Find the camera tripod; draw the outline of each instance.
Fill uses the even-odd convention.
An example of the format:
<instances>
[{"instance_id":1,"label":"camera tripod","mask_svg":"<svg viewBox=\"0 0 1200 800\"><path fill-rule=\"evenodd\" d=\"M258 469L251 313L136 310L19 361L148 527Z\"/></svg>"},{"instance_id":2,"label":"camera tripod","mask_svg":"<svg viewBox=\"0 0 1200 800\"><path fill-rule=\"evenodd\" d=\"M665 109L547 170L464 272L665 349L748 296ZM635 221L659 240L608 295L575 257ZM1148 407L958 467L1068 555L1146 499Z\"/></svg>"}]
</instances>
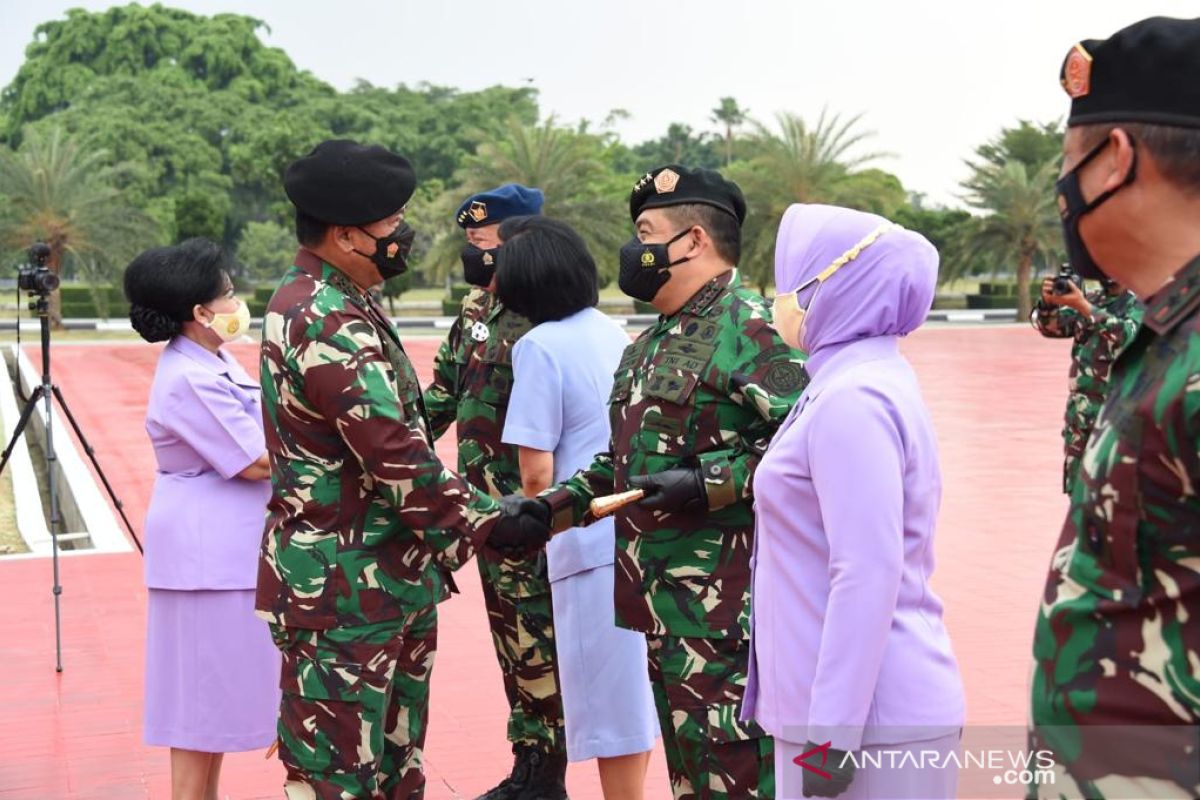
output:
<instances>
[{"instance_id":1,"label":"camera tripod","mask_svg":"<svg viewBox=\"0 0 1200 800\"><path fill-rule=\"evenodd\" d=\"M114 490L97 461L94 450L88 442L65 400L59 387L50 381L50 345L49 294L58 283L55 276L54 284L33 289L36 298L30 302L30 307L40 319L41 351L41 383L35 387L27 399L11 438L0 459L0 474L7 464L18 440L24 431L39 401L44 403L45 425L45 457L47 466L50 536L52 547L56 672L62 672L61 619L60 600L63 589L60 582L58 536L62 521L56 472L57 458L52 435L52 411L54 399L65 415L138 549L142 553L142 546Z\"/></svg>"}]
</instances>

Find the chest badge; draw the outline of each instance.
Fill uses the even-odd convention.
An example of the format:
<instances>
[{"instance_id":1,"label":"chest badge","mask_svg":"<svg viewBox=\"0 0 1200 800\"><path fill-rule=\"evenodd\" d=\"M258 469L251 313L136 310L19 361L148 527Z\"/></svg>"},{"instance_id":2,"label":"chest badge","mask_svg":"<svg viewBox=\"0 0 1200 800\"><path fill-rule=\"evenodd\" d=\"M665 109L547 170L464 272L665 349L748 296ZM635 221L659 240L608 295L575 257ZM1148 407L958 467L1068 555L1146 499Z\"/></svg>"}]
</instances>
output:
<instances>
[{"instance_id":1,"label":"chest badge","mask_svg":"<svg viewBox=\"0 0 1200 800\"><path fill-rule=\"evenodd\" d=\"M490 333L488 326L480 321L476 321L472 326L470 331L472 339L477 342L484 342L488 340Z\"/></svg>"}]
</instances>

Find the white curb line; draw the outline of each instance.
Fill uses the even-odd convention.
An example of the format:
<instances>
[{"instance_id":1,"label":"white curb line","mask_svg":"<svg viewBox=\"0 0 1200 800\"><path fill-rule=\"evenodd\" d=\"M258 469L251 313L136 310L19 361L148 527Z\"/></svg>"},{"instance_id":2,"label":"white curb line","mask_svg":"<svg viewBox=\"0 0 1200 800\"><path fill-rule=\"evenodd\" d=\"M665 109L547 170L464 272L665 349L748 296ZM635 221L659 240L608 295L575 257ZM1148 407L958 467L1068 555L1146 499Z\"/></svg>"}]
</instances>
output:
<instances>
[{"instance_id":1,"label":"white curb line","mask_svg":"<svg viewBox=\"0 0 1200 800\"><path fill-rule=\"evenodd\" d=\"M92 549L60 552L97 553L129 552L132 547L98 482L92 476L89 465L74 439L70 427L55 401L53 412L53 424L56 454L64 484L61 488L60 505L64 505L64 517L68 516L66 504L73 503L83 527L91 539ZM26 396L40 381L40 373L22 349L16 354L19 381ZM30 543L30 551L48 556L50 546L46 520L42 517L40 501L32 510L42 521L42 529L47 531L45 544L37 549ZM42 400L37 406L30 424L44 425L44 405ZM36 482L33 487L33 496L37 496ZM21 497L14 484L14 495ZM8 400L16 403L10 394ZM25 506L35 505L26 501ZM5 409L6 427L8 415ZM66 397L68 404L73 398Z\"/></svg>"}]
</instances>

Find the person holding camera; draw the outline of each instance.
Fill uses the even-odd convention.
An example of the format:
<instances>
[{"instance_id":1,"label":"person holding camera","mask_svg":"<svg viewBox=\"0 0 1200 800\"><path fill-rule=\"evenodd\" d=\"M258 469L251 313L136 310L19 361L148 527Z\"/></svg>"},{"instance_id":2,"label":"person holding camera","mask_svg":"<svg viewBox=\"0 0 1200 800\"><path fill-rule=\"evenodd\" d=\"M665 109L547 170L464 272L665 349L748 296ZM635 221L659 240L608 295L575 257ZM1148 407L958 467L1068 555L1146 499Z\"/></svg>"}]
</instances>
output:
<instances>
[{"instance_id":1,"label":"person holding camera","mask_svg":"<svg viewBox=\"0 0 1200 800\"><path fill-rule=\"evenodd\" d=\"M215 797L224 753L266 748L275 737L280 659L266 624L255 616L255 586L265 510L271 492L259 385L222 346L248 333L250 317L246 304L235 297L230 279L233 259L214 242L192 238L176 246L151 249L134 258L123 275L132 326L147 342L167 342L158 360L146 413L146 428L155 452L157 472L145 523L145 580L148 588L145 675L144 739L147 745L170 747L173 800L208 800Z\"/></svg>"},{"instance_id":2,"label":"person holding camera","mask_svg":"<svg viewBox=\"0 0 1200 800\"><path fill-rule=\"evenodd\" d=\"M1064 419L1063 435L1064 443L1063 492L1069 494L1079 470L1079 461L1103 401L1112 364L1122 349L1136 334L1141 323L1143 310L1135 295L1117 282L1107 278L1100 278L1101 287L1085 294L1072 275L1062 274L1042 280L1040 299L1031 316L1031 323L1046 338L1074 338L1069 376L1069 392Z\"/></svg>"}]
</instances>

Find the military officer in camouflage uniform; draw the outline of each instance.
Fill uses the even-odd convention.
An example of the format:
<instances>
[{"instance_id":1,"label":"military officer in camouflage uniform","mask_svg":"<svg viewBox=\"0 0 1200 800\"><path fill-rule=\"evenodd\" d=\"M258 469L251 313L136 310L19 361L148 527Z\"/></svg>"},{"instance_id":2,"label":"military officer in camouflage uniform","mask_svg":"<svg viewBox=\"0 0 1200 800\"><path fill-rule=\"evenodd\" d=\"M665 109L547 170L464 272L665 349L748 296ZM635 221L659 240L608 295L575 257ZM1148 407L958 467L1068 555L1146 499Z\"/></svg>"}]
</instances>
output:
<instances>
[{"instance_id":1,"label":"military officer in camouflage uniform","mask_svg":"<svg viewBox=\"0 0 1200 800\"><path fill-rule=\"evenodd\" d=\"M1142 308L1135 295L1114 281L1101 279L1102 287L1086 294L1073 282L1068 282L1069 290L1059 295L1054 290L1056 278L1048 276L1042 283L1040 299L1031 316L1032 325L1046 338L1073 338L1068 396L1063 433L1065 456L1063 472L1063 492L1068 493L1078 473L1079 462L1104 396L1112 363L1121 350L1136 334L1141 322Z\"/></svg>"},{"instance_id":2,"label":"military officer in camouflage uniform","mask_svg":"<svg viewBox=\"0 0 1200 800\"><path fill-rule=\"evenodd\" d=\"M649 172L635 185L629 205L637 236L621 250L620 285L632 297L653 303L662 316L623 353L610 399L611 451L597 456L592 466L533 500L513 504L509 510L536 518L552 517L555 531L592 522L591 499L634 488L646 490L646 498L616 513L616 623L647 635L649 668L675 798L773 798L773 741L757 724L737 719L747 675L750 559L754 527L750 479L766 447L808 381L801 355L787 346L772 328L769 308L762 297L744 287L736 269L745 204L739 188L713 171L672 165Z\"/></svg>"},{"instance_id":3,"label":"military officer in camouflage uniform","mask_svg":"<svg viewBox=\"0 0 1200 800\"><path fill-rule=\"evenodd\" d=\"M1142 327L1113 363L1105 399L1082 457L1060 541L1051 562L1035 630L1031 712L1036 746L1052 751L1058 765L1053 782L1030 787L1030 793L1048 797L1125 798L1200 797L1200 390L1200 89L1200 20L1151 18L1127 27L1105 40L1083 40L1069 51L1061 72L1062 84L1072 99L1058 193L1070 263L1085 279L1106 276L1131 289L1146 307Z\"/></svg>"},{"instance_id":4,"label":"military officer in camouflage uniform","mask_svg":"<svg viewBox=\"0 0 1200 800\"><path fill-rule=\"evenodd\" d=\"M256 605L283 653L278 751L287 771L286 795L294 800L423 797L422 750L427 716L429 678L436 647L436 603L447 596L451 575L492 535L491 544L503 541L503 525L495 525L498 503L442 467L434 453L415 373L391 324L366 290L403 270L413 231L402 220L416 181L407 160L384 149L338 140L324 142L288 168L284 186L296 209L296 232L302 248L269 303L264 322L261 368L264 415L273 486L259 568Z\"/></svg>"},{"instance_id":5,"label":"military officer in camouflage uniform","mask_svg":"<svg viewBox=\"0 0 1200 800\"><path fill-rule=\"evenodd\" d=\"M501 442L513 377L511 362L513 345L531 326L528 320L503 306L494 293L496 261L500 244L498 228L505 218L541 213L543 192L512 183L466 198L455 216L468 238L461 254L465 279L474 286L435 358L433 383L423 395L435 438L457 421L459 471L471 482L497 498L521 491L517 449ZM514 763L510 775L482 797L486 800L551 800L565 797L566 758L562 704L555 661L551 598L544 549L504 555L485 549L477 560L489 623L510 711L507 734L513 745Z\"/></svg>"}]
</instances>

